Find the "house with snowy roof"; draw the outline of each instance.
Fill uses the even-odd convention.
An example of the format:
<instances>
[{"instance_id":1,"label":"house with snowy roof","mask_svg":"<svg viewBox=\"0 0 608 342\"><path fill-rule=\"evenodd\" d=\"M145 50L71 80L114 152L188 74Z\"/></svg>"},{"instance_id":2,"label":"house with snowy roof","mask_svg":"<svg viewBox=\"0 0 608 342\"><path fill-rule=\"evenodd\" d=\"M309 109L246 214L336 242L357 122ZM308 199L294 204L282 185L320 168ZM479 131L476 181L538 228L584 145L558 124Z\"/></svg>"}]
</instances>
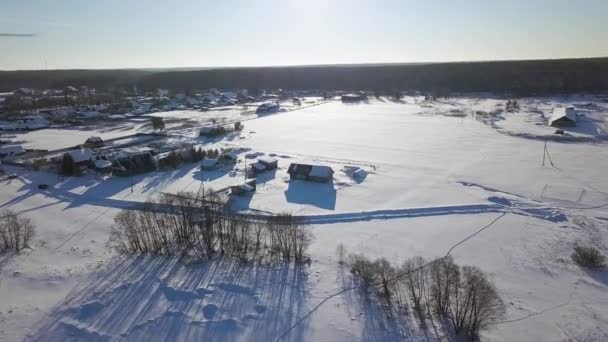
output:
<instances>
[{"instance_id":1,"label":"house with snowy roof","mask_svg":"<svg viewBox=\"0 0 608 342\"><path fill-rule=\"evenodd\" d=\"M568 107L558 107L554 108L553 112L549 120L549 125L553 127L575 127L577 120L577 114L574 107L570 106Z\"/></svg>"},{"instance_id":2,"label":"house with snowy roof","mask_svg":"<svg viewBox=\"0 0 608 342\"><path fill-rule=\"evenodd\" d=\"M328 166L315 164L291 163L289 167L287 172L290 176L290 180L303 180L316 182L325 183L332 181L334 172L332 168Z\"/></svg>"}]
</instances>

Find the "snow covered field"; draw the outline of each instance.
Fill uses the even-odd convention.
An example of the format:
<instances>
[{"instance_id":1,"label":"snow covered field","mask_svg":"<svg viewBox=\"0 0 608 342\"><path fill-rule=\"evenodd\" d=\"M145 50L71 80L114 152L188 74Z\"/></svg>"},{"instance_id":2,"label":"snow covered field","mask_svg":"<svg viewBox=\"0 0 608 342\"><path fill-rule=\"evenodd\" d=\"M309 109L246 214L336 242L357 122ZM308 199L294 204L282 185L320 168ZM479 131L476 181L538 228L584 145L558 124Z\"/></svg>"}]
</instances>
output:
<instances>
[{"instance_id":1,"label":"snow covered field","mask_svg":"<svg viewBox=\"0 0 608 342\"><path fill-rule=\"evenodd\" d=\"M297 320L342 286L344 273L335 255L336 246L342 242L349 251L384 257L398 263L416 254L429 258L443 256L456 245L451 254L457 263L478 266L491 276L507 306L507 320L484 333L486 340L559 341L566 340L597 341L608 340L608 272L586 272L570 261L574 243L592 244L608 255L608 151L606 143L608 104L598 97L581 97L520 100L521 111L511 113L503 111L506 100L491 98L458 98L429 103L409 96L399 104L388 100L348 105L334 102L246 121L243 133L218 141L191 137L203 146L241 148L237 166L203 173L192 163L170 172L157 172L134 177L132 193L130 178L99 179L92 175L60 181L54 175L32 172L0 183L0 209L11 209L30 219L38 226L32 249L18 255L0 257L0 340L211 340L272 341L283 335L285 340L312 341L432 340L438 337L415 328L393 332L382 316L349 292L327 301L303 321ZM308 217L314 237L309 253L313 262L302 271L278 266L245 267L229 260L191 265L150 257L120 257L105 246L115 213L164 192L197 191L203 178L206 186L221 189L242 180L246 154L270 155L279 159L279 169L259 176L257 193L233 203L240 208L275 212L288 211ZM333 185L290 181L286 172L290 162L308 160L333 166L335 172ZM553 105L573 104L580 108L582 124L558 138L545 122ZM42 130L26 135L31 144L43 144L52 130ZM342 171L347 165L363 169L367 177L356 179ZM545 137L553 164L542 164ZM41 181L51 185L47 191L37 190Z\"/></svg>"}]
</instances>

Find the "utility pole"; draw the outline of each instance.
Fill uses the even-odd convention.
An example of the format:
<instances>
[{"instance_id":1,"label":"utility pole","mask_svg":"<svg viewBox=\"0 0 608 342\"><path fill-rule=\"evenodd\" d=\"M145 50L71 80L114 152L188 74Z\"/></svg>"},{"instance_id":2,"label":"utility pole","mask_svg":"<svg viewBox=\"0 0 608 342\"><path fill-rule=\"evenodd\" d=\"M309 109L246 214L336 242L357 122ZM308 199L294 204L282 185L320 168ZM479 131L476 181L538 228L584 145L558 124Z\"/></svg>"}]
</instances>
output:
<instances>
[{"instance_id":1,"label":"utility pole","mask_svg":"<svg viewBox=\"0 0 608 342\"><path fill-rule=\"evenodd\" d=\"M544 146L543 153L543 157L542 166L545 166L546 149L547 140L545 137Z\"/></svg>"},{"instance_id":2,"label":"utility pole","mask_svg":"<svg viewBox=\"0 0 608 342\"><path fill-rule=\"evenodd\" d=\"M244 175L244 181L246 184L247 180L247 159L245 156L244 160L245 164Z\"/></svg>"},{"instance_id":3,"label":"utility pole","mask_svg":"<svg viewBox=\"0 0 608 342\"><path fill-rule=\"evenodd\" d=\"M130 183L131 193L133 193L133 174L134 170L133 172L134 167L132 158L129 159L130 163Z\"/></svg>"}]
</instances>

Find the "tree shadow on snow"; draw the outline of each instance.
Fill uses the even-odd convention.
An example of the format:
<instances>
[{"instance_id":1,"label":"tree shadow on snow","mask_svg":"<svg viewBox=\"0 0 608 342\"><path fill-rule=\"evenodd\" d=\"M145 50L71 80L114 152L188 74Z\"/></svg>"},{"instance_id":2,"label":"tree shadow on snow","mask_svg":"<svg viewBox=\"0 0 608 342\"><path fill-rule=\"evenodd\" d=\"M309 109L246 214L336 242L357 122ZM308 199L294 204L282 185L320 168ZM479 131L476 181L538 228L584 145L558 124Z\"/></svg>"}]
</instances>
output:
<instances>
[{"instance_id":1,"label":"tree shadow on snow","mask_svg":"<svg viewBox=\"0 0 608 342\"><path fill-rule=\"evenodd\" d=\"M114 340L147 341L159 340L166 341L187 340L210 341L233 341L238 339L256 341L272 341L283 333L302 315L306 296L307 276L303 269L285 264L246 266L232 259L223 258L191 265L186 265L175 258L143 256L118 259L104 272L95 276L89 284L75 290L40 324L41 328L26 339L34 341L101 341ZM307 330L307 324L305 320L286 336L285 341L302 341Z\"/></svg>"},{"instance_id":2,"label":"tree shadow on snow","mask_svg":"<svg viewBox=\"0 0 608 342\"><path fill-rule=\"evenodd\" d=\"M434 341L441 340L442 333L435 328L425 323L421 324L415 315L412 311L400 306L394 301L388 300L369 290L358 288L343 294L346 296L347 310L351 315L351 319L360 321L361 325L361 340L370 342L391 341Z\"/></svg>"}]
</instances>

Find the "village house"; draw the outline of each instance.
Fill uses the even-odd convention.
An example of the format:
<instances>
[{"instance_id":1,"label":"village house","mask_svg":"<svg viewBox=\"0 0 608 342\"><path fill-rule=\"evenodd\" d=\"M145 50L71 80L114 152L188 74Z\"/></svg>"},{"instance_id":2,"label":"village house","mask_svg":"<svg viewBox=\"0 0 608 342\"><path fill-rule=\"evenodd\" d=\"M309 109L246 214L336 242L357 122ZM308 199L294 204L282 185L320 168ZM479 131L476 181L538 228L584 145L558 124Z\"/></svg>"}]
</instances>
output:
<instances>
[{"instance_id":1,"label":"village house","mask_svg":"<svg viewBox=\"0 0 608 342\"><path fill-rule=\"evenodd\" d=\"M290 176L290 180L303 180L324 183L330 182L333 180L333 176L334 172L332 168L328 166L311 164L293 163L289 167L287 172Z\"/></svg>"},{"instance_id":2,"label":"village house","mask_svg":"<svg viewBox=\"0 0 608 342\"><path fill-rule=\"evenodd\" d=\"M358 102L366 100L367 98L365 94L345 94L341 96L341 101L344 102Z\"/></svg>"},{"instance_id":3,"label":"village house","mask_svg":"<svg viewBox=\"0 0 608 342\"><path fill-rule=\"evenodd\" d=\"M256 110L256 113L271 113L278 112L280 108L280 106L278 102L265 102L258 106Z\"/></svg>"},{"instance_id":4,"label":"village house","mask_svg":"<svg viewBox=\"0 0 608 342\"><path fill-rule=\"evenodd\" d=\"M230 194L233 195L245 195L256 191L256 180L254 179L246 179L244 183L231 186L230 189Z\"/></svg>"},{"instance_id":5,"label":"village house","mask_svg":"<svg viewBox=\"0 0 608 342\"><path fill-rule=\"evenodd\" d=\"M549 125L553 127L575 127L577 120L577 114L574 107L558 107L554 108L553 112L549 120Z\"/></svg>"},{"instance_id":6,"label":"village house","mask_svg":"<svg viewBox=\"0 0 608 342\"><path fill-rule=\"evenodd\" d=\"M100 137L96 136L91 136L93 137L90 137L86 140L84 145L87 147L92 148L99 148L104 146L104 142L103 141Z\"/></svg>"},{"instance_id":7,"label":"village house","mask_svg":"<svg viewBox=\"0 0 608 342\"><path fill-rule=\"evenodd\" d=\"M67 152L72 159L75 168L81 173L87 170L91 165L94 155L93 149L86 148L77 149L73 150Z\"/></svg>"},{"instance_id":8,"label":"village house","mask_svg":"<svg viewBox=\"0 0 608 342\"><path fill-rule=\"evenodd\" d=\"M112 155L113 160L119 167L120 171L117 175L125 175L135 173L147 172L156 170L157 164L153 155L154 149L147 147L139 146L137 147L129 147L121 149L118 153Z\"/></svg>"}]
</instances>

